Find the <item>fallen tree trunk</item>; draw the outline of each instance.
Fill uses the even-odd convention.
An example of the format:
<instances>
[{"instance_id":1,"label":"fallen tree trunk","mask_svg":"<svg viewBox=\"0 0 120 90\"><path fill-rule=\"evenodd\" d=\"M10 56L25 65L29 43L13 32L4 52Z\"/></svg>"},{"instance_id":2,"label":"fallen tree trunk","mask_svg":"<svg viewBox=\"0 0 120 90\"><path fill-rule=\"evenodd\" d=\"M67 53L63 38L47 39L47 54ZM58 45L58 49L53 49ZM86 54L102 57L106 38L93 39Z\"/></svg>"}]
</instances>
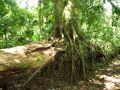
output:
<instances>
[{"instance_id":1,"label":"fallen tree trunk","mask_svg":"<svg viewBox=\"0 0 120 90\"><path fill-rule=\"evenodd\" d=\"M59 50L54 47L53 48L51 44L30 44L32 45L20 46L19 46L11 48L4 49L0 49L0 78L1 78L15 74L19 72L21 72L25 71L29 69L34 69L40 67L42 68L43 67L47 64L53 61L53 59Z\"/></svg>"}]
</instances>

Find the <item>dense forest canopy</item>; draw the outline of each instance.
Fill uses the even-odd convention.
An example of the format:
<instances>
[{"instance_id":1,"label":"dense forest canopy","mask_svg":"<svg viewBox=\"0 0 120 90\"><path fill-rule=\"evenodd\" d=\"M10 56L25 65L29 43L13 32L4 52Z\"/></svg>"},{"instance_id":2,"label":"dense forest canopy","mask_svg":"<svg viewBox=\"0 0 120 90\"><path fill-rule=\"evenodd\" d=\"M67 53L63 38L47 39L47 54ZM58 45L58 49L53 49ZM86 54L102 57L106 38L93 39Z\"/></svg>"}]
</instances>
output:
<instances>
[{"instance_id":1,"label":"dense forest canopy","mask_svg":"<svg viewBox=\"0 0 120 90\"><path fill-rule=\"evenodd\" d=\"M1 48L11 47L13 46L25 44L29 43L33 41L38 41L44 39L50 35L52 29L53 29L55 21L54 14L54 4L52 0L47 0L49 1L43 0L34 0L36 1L30 0L5 0L1 0L0 3L1 3L0 10L1 8L0 16L1 20L0 21L0 35L0 44ZM119 29L119 11L120 13L119 1L117 0L99 0L88 1L84 0L78 1L80 0L77 0L73 2L76 3L75 8L75 14L73 17L74 19L78 19L78 21L80 24L81 32L86 39L86 40L90 40L92 42L99 44L105 49L111 48L112 47L116 47L120 45L119 36L120 36ZM65 2L68 0L62 0Z\"/></svg>"}]
</instances>

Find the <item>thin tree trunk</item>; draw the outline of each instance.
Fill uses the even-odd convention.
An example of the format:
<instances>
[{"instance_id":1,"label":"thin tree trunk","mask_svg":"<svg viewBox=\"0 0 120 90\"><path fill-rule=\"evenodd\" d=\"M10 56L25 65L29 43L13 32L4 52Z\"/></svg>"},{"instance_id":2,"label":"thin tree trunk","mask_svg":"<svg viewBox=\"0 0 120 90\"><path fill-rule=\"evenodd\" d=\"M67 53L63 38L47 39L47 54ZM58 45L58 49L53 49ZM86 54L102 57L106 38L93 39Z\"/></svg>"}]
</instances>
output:
<instances>
[{"instance_id":1,"label":"thin tree trunk","mask_svg":"<svg viewBox=\"0 0 120 90\"><path fill-rule=\"evenodd\" d=\"M55 21L54 30L53 37L55 38L59 38L59 39L63 36L61 35L62 29L62 20L63 6L63 0L53 0L54 2L53 1L54 5L54 11Z\"/></svg>"}]
</instances>

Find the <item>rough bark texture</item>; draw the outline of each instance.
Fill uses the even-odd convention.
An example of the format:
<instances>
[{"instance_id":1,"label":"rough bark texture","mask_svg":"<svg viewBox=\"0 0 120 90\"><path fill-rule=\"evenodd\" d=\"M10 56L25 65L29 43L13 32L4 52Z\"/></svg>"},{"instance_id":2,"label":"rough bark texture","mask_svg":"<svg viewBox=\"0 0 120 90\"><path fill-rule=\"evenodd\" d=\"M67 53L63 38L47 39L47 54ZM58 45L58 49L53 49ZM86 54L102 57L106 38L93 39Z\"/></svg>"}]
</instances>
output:
<instances>
[{"instance_id":1,"label":"rough bark texture","mask_svg":"<svg viewBox=\"0 0 120 90\"><path fill-rule=\"evenodd\" d=\"M62 35L62 21L63 7L63 0L55 0L53 1L54 3L54 12L55 20L54 31L53 35L54 33L53 37L56 38L57 38L61 39Z\"/></svg>"},{"instance_id":2,"label":"rough bark texture","mask_svg":"<svg viewBox=\"0 0 120 90\"><path fill-rule=\"evenodd\" d=\"M55 48L50 45L52 44L30 44L32 45L20 46L19 46L11 48L4 49L0 49L0 78L4 77L5 76L9 76L9 75L17 73L23 71L30 69L34 69L39 67L43 68L42 67L52 61L52 57L53 59L56 54L57 54L58 50Z\"/></svg>"}]
</instances>

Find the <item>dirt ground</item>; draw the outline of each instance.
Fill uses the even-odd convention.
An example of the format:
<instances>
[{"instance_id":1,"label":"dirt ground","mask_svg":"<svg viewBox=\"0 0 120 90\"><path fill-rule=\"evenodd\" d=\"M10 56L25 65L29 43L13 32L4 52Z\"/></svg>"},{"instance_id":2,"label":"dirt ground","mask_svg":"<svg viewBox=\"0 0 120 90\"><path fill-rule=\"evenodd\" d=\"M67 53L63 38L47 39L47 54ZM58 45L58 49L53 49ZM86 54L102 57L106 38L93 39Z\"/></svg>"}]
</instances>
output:
<instances>
[{"instance_id":1,"label":"dirt ground","mask_svg":"<svg viewBox=\"0 0 120 90\"><path fill-rule=\"evenodd\" d=\"M109 62L103 64L101 63L97 63L96 66L95 74L94 75L92 71L90 72L89 70L89 75L87 75L88 79L84 82L78 79L76 81L78 82L74 84L71 84L68 75L65 74L67 73L55 71L50 69L51 71L48 70L49 73L43 73L43 75L42 75L39 73L29 82L26 84L24 88L21 88L21 85L24 84L30 75L24 76L22 76L16 79L14 78L13 80L9 81L9 89L7 90L120 90L120 59L116 59ZM1 88L0 90L2 90Z\"/></svg>"}]
</instances>

